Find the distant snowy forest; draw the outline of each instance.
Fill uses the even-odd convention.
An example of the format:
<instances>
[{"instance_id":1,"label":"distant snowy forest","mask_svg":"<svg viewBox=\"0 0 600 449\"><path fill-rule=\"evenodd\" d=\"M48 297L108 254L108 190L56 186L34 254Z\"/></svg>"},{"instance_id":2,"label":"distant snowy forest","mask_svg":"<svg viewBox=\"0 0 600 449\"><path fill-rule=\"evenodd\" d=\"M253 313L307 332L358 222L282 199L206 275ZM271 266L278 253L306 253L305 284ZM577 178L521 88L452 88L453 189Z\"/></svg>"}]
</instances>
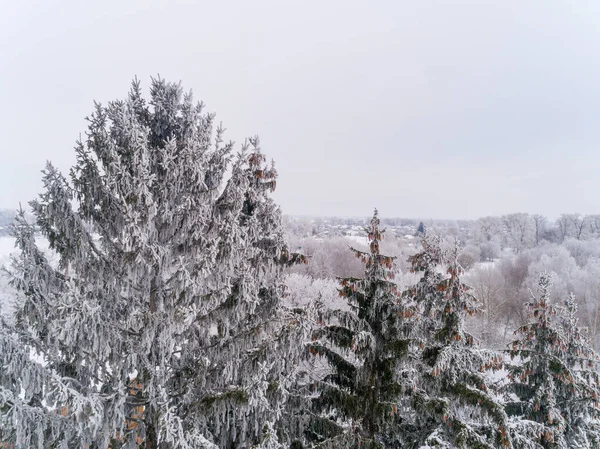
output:
<instances>
[{"instance_id":1,"label":"distant snowy forest","mask_svg":"<svg viewBox=\"0 0 600 449\"><path fill-rule=\"evenodd\" d=\"M137 79L125 99L95 106L84 139L75 143L76 163L66 175L49 163L42 174L44 189L24 210L0 212L0 255L4 268L0 281L0 448L166 449L393 448L476 448L555 449L600 447L600 381L597 350L600 344L600 215L564 214L553 222L540 215L518 213L469 221L382 218L390 211L355 211L366 218L286 217L271 196L278 180L274 164L268 164L257 137L238 145L225 140L224 128L178 84L155 78L146 99Z\"/></svg>"},{"instance_id":2,"label":"distant snowy forest","mask_svg":"<svg viewBox=\"0 0 600 449\"><path fill-rule=\"evenodd\" d=\"M409 257L419 251L423 227L448 241L457 238L461 247L460 262L465 272L465 282L473 288L476 296L481 302L482 313L468 321L469 328L482 342L485 347L501 349L512 339L513 331L528 321L523 304L531 298L530 291L535 292L540 273L545 271L552 274L554 280L551 298L555 303L574 292L579 308L579 315L596 349L600 349L600 215L564 214L552 221L543 216L523 213L514 213L496 217L489 216L474 220L442 220L382 218L387 237L382 246L386 253L397 257L398 272L395 279L399 286L407 287L418 279L410 270ZM330 280L333 287L338 277L360 276L363 269L360 262L348 251L349 244L365 250L369 245L364 228L368 222L366 218L310 217L285 217L284 224L290 245L310 257L310 264L292 268L288 283L296 288L313 283L313 279Z\"/></svg>"}]
</instances>

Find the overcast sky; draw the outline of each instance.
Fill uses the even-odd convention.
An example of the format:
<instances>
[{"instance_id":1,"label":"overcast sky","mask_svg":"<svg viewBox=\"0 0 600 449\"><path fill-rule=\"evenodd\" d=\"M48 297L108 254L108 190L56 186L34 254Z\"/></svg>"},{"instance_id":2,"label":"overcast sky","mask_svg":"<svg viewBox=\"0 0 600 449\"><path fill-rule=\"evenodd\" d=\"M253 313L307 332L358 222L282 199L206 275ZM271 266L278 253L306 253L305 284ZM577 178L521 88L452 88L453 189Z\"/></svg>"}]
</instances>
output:
<instances>
[{"instance_id":1,"label":"overcast sky","mask_svg":"<svg viewBox=\"0 0 600 449\"><path fill-rule=\"evenodd\" d=\"M0 3L0 207L12 208L35 197L40 190L40 171L48 159L66 172L74 160L73 143L85 129L84 117L91 113L94 99L103 102L125 97L132 77L139 76L145 89L154 75L181 82L218 115L234 141L259 134L264 152L275 160L280 176L276 198L287 214L368 215L376 205L384 216L435 218L471 218L521 211L555 216L564 212L600 213L600 4L597 0L397 1L216 1L24 1Z\"/></svg>"}]
</instances>

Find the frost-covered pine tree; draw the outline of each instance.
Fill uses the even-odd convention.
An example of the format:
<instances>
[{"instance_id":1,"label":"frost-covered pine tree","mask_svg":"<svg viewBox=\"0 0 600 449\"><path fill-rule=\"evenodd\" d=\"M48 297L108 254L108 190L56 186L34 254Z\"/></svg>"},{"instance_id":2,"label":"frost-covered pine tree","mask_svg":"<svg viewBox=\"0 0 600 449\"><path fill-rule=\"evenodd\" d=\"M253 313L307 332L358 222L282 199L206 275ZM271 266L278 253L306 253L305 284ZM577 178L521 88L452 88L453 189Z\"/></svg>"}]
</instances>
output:
<instances>
[{"instance_id":1,"label":"frost-covered pine tree","mask_svg":"<svg viewBox=\"0 0 600 449\"><path fill-rule=\"evenodd\" d=\"M593 447L598 444L599 380L595 367L598 358L583 336L577 325L575 301L572 295L566 300L564 308L549 303L552 278L548 273L541 273L539 281L539 292L537 296L532 295L532 301L526 305L529 311L530 322L515 331L521 337L510 345L511 357L518 357L520 362L510 366L509 373L510 383L506 389L515 394L518 400L507 404L507 411L523 421L516 430L521 433L518 437L523 443L522 447L562 448L576 448Z\"/></svg>"},{"instance_id":2,"label":"frost-covered pine tree","mask_svg":"<svg viewBox=\"0 0 600 449\"><path fill-rule=\"evenodd\" d=\"M566 439L570 448L600 447L600 376L598 372L599 357L578 324L577 307L574 294L570 293L564 303L561 313L560 327L565 337L567 346L560 349L570 373L567 378L571 383L561 383L558 394L558 403L567 423Z\"/></svg>"},{"instance_id":3,"label":"frost-covered pine tree","mask_svg":"<svg viewBox=\"0 0 600 449\"><path fill-rule=\"evenodd\" d=\"M54 444L47 447L77 447L74 442L84 443L90 441L85 438L79 438L79 433L86 431L87 426L91 432L99 428L99 418L86 423L83 419L73 422L63 417L63 409L55 404L67 400L73 405L73 414L77 416L98 417L102 414L102 404L99 399L82 394L79 385L65 378L61 372L60 360L56 365L58 369L53 370L41 363L39 358L32 357L31 351L39 348L43 344L39 341L46 338L48 328L42 327L32 334L23 329L20 316L16 316L17 327L13 321L0 316L0 409L0 441L8 447L43 447L48 442L60 441L62 445ZM32 282L22 285L24 291L42 288L32 280L39 276L48 276L44 280L51 284L57 282L52 273L45 270L46 260L36 247L32 246L34 229L25 219L25 214L22 209L15 219L13 227L18 237L17 244L25 249L39 263L23 265L21 269ZM52 309L42 304L30 304L30 313L36 314L42 319L52 313ZM52 406L52 411L48 411L44 404Z\"/></svg>"},{"instance_id":4,"label":"frost-covered pine tree","mask_svg":"<svg viewBox=\"0 0 600 449\"><path fill-rule=\"evenodd\" d=\"M521 440L531 439L538 447L549 448L566 448L565 432L566 428L566 421L558 405L559 390L554 378L564 376L568 371L568 367L557 355L560 346L566 345L565 339L555 320L558 308L549 303L552 280L550 274L542 273L539 280L538 296L532 294L532 301L526 304L530 321L514 332L521 337L509 345L511 357L519 357L520 363L509 366L509 378L511 382L507 388L517 396L517 401L507 403L507 412L528 421L521 426L520 431L525 433Z\"/></svg>"},{"instance_id":5,"label":"frost-covered pine tree","mask_svg":"<svg viewBox=\"0 0 600 449\"><path fill-rule=\"evenodd\" d=\"M331 311L325 319L333 319L328 324L321 322L309 347L311 353L325 358L329 362L332 372L318 384L318 396L315 400L315 415L308 428L308 436L321 443L318 447L331 448L350 447L365 448L398 447L400 440L397 426L404 393L403 364L409 342L407 338L407 321L412 312L403 305L396 285L393 281L394 271L393 257L380 254L380 244L384 231L380 229L380 222L376 209L367 232L371 249L367 252L351 249L365 265L364 278L341 278L340 295L346 298L350 307L349 311Z\"/></svg>"},{"instance_id":6,"label":"frost-covered pine tree","mask_svg":"<svg viewBox=\"0 0 600 449\"><path fill-rule=\"evenodd\" d=\"M421 251L409 257L408 260L411 266L410 272L422 274L417 284L403 292L404 300L414 302L419 313L419 318L412 333L421 348L427 340L431 340L438 324L435 312L443 306L444 298L439 286L443 279L440 269L444 262L444 258L440 236L430 232L424 227L420 242L422 247Z\"/></svg>"},{"instance_id":7,"label":"frost-covered pine tree","mask_svg":"<svg viewBox=\"0 0 600 449\"><path fill-rule=\"evenodd\" d=\"M501 404L491 390L484 372L488 369L501 367L501 358L497 354L477 348L473 338L464 328L465 316L476 312L478 307L469 287L461 281L462 269L458 261L459 247L457 241L448 258L444 255L439 240L426 234L423 238L423 251L411 257L412 267L415 272L423 272L423 277L416 286L408 290L407 294L413 296L422 323L414 327L415 339L418 343L416 351L418 377L411 395L412 419L407 419L402 425L406 447L477 448L511 447L506 415ZM449 259L446 279L436 269L442 261Z\"/></svg>"},{"instance_id":8,"label":"frost-covered pine tree","mask_svg":"<svg viewBox=\"0 0 600 449\"><path fill-rule=\"evenodd\" d=\"M299 317L279 306L281 267L299 260L287 251L283 237L280 211L268 195L275 187L276 171L266 165L256 139L249 140L235 156L232 143L223 143L223 128L214 126L214 118L177 85L160 79L152 81L150 101L144 100L138 81L134 82L127 100L98 105L89 120L87 139L76 145L77 160L68 180L49 163L44 173L44 192L31 205L39 229L59 258L58 266L52 265L38 248L34 231L21 215L13 228L20 253L12 265L13 284L24 296L13 328L2 327L2 363L10 368L0 376L1 437L23 447L157 448L246 447L275 447L277 422L286 398L290 367L302 351L295 337L303 330ZM37 365L25 355L33 349L45 362Z\"/></svg>"}]
</instances>

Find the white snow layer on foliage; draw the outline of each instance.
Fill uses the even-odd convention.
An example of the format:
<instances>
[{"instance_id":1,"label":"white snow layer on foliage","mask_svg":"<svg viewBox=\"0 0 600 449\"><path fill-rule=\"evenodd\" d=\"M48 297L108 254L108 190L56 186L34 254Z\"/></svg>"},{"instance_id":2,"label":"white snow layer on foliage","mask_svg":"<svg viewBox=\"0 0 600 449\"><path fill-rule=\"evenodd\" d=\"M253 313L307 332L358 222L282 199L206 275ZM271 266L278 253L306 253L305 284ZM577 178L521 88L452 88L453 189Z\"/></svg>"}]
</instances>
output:
<instances>
[{"instance_id":1,"label":"white snow layer on foliage","mask_svg":"<svg viewBox=\"0 0 600 449\"><path fill-rule=\"evenodd\" d=\"M14 306L14 301L19 297L9 284L9 280L5 270L10 264L11 256L17 254L17 250L15 247L15 239L11 236L0 236L0 317L6 319L10 319ZM38 245L44 252L50 261L55 261L55 255L48 248L48 243L46 239L38 236Z\"/></svg>"}]
</instances>

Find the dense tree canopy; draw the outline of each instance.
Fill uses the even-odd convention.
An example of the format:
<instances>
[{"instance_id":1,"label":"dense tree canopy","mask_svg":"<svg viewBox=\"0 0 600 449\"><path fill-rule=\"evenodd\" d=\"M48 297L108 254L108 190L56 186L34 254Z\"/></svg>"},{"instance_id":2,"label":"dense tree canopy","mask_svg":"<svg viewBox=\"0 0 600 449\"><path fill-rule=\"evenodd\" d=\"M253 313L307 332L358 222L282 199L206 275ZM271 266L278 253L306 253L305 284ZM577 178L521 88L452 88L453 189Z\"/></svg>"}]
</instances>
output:
<instances>
[{"instance_id":1,"label":"dense tree canopy","mask_svg":"<svg viewBox=\"0 0 600 449\"><path fill-rule=\"evenodd\" d=\"M59 266L52 266L37 246L33 227L20 215L13 230L21 252L12 265L13 284L24 296L13 332L3 332L3 366L11 367L2 380L2 438L23 446L114 447L141 444L146 448L210 446L209 440L223 447L241 447L260 442L264 431L274 427L286 396L287 375L298 348L293 339L299 321L280 307L280 267L295 261L283 241L280 211L268 195L275 187L276 171L266 164L257 139L249 139L235 155L233 143L223 142L223 128L214 126L214 118L177 85L158 79L152 82L150 100L144 100L138 81L134 82L127 100L98 105L89 120L87 139L76 144L77 161L68 180L49 163L44 173L44 192L31 205L37 227L59 257ZM27 348L35 349L44 362L28 369Z\"/></svg>"},{"instance_id":2,"label":"dense tree canopy","mask_svg":"<svg viewBox=\"0 0 600 449\"><path fill-rule=\"evenodd\" d=\"M319 394L315 401L316 410L320 413L311 422L309 433L318 440L323 440L321 447L392 447L400 444L399 424L399 409L402 405L403 391L406 387L401 361L407 355L409 346L407 319L413 314L402 303L398 289L393 280L393 258L380 253L380 242L384 236L376 210L366 231L370 245L368 252L351 249L365 266L364 278L341 278L340 295L348 300L350 311L338 311L327 317L337 319L331 324L322 324L315 332L315 341L309 345L310 351L326 358L333 371L319 383Z\"/></svg>"},{"instance_id":3,"label":"dense tree canopy","mask_svg":"<svg viewBox=\"0 0 600 449\"><path fill-rule=\"evenodd\" d=\"M43 172L43 191L27 210L19 210L10 226L18 248L7 270L15 302L10 314L0 313L0 444L18 448L147 449L455 448L576 449L600 447L600 361L588 337L600 334L600 308L597 303L600 245L585 239L600 235L598 215L563 214L553 226L542 216L521 213L450 224L446 238L418 220L388 220L386 240L377 209L363 230L350 219L331 220L339 224L329 241L326 219L295 226L304 234L294 247L308 255L292 253L286 243L281 213L271 196L278 178L273 163L268 163L255 136L238 147L224 140L224 129L179 85L155 78L146 99L135 80L126 99L95 106L84 139L76 143L76 162L67 176L49 163ZM483 310L485 342L501 342L494 321L506 316L505 330L519 322L515 339L506 351L481 348L472 328L482 325L473 318ZM574 289L582 293L583 321L592 327L590 334L579 325ZM523 311L524 294L538 287ZM285 269L304 262L310 266L286 273ZM546 270L567 275L554 282Z\"/></svg>"}]
</instances>

